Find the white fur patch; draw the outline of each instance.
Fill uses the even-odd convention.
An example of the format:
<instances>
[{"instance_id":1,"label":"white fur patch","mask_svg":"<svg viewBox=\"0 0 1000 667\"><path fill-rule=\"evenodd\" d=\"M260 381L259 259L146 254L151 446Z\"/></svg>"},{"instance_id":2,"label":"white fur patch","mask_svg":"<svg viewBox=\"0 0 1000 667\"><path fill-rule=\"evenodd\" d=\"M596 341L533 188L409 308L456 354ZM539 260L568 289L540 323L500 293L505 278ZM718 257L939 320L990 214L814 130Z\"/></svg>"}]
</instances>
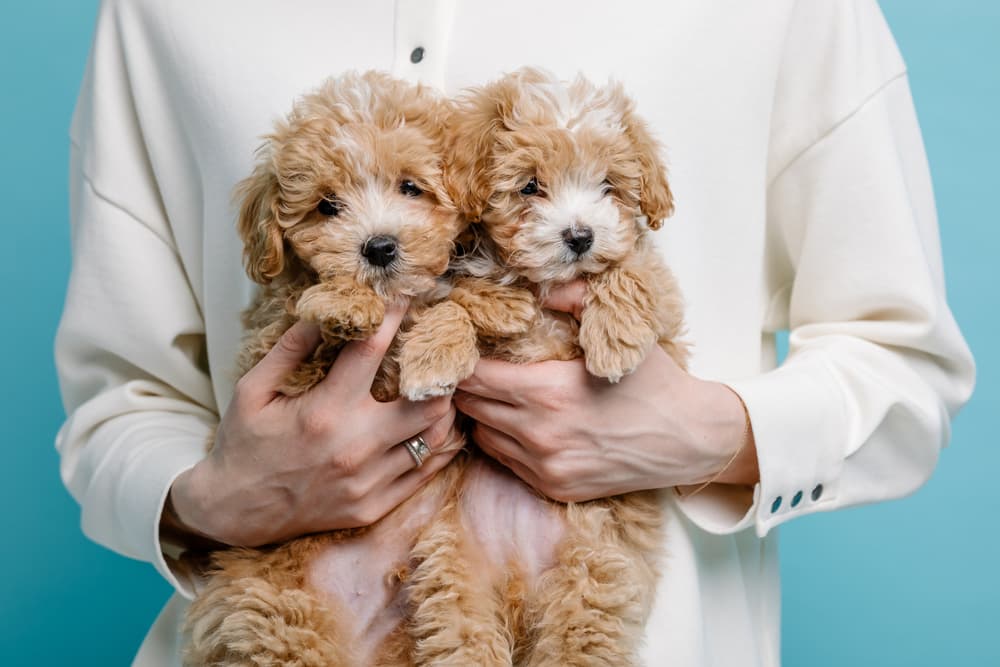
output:
<instances>
[{"instance_id":1,"label":"white fur patch","mask_svg":"<svg viewBox=\"0 0 1000 667\"><path fill-rule=\"evenodd\" d=\"M586 187L573 184L559 189L550 200L539 199L533 206L533 215L527 220L518 234L517 247L517 261L528 278L535 282L560 281L569 280L582 274L598 272L606 266L608 260L621 258L632 245L627 226L622 224L620 210L611 197L604 195L602 185ZM587 252L577 256L564 242L564 233L568 230L589 228L593 235L593 244Z\"/></svg>"},{"instance_id":2,"label":"white fur patch","mask_svg":"<svg viewBox=\"0 0 1000 667\"><path fill-rule=\"evenodd\" d=\"M607 130L613 132L620 132L624 130L620 111L612 103L611 96L608 90L595 88L591 84L578 81L572 87L556 80L551 80L546 82L526 84L524 88L524 96L554 111L556 126L574 131L584 128L592 130ZM523 114L515 112L515 119L527 121Z\"/></svg>"}]
</instances>

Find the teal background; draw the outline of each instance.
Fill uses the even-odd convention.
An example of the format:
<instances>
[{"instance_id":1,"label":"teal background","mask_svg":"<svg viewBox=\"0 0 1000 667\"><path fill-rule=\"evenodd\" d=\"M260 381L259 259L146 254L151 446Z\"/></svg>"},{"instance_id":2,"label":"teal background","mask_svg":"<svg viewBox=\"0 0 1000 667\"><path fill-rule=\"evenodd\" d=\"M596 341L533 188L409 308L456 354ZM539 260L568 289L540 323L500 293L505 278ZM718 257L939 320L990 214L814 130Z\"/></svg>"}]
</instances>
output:
<instances>
[{"instance_id":1,"label":"teal background","mask_svg":"<svg viewBox=\"0 0 1000 667\"><path fill-rule=\"evenodd\" d=\"M950 300L980 366L976 396L955 423L952 447L945 451L934 478L914 496L898 502L800 519L782 528L783 640L785 666L903 665L917 667L1000 665L1000 578L998 414L1000 410L1000 269L1000 221L996 207L1000 182L1000 4L994 0L883 0L882 4L906 58L936 184ZM0 442L8 456L0 470L0 664L8 665L127 665L169 591L150 565L129 561L88 542L79 531L79 511L60 483L52 438L63 418L50 350L69 268L67 216L67 128L89 46L97 0L5 2L0 11L0 228L3 234L0 280L7 285L0 336L0 377L4 378L0 408Z\"/></svg>"}]
</instances>

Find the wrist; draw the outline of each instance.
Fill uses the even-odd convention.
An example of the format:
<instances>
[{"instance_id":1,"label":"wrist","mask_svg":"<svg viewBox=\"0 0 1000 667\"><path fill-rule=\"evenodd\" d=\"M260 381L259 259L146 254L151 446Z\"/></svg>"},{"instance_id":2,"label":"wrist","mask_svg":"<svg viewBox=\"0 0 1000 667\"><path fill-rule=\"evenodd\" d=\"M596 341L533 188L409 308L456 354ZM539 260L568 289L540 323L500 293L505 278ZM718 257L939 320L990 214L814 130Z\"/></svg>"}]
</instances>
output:
<instances>
[{"instance_id":1,"label":"wrist","mask_svg":"<svg viewBox=\"0 0 1000 667\"><path fill-rule=\"evenodd\" d=\"M207 509L210 505L206 492L214 487L210 484L204 484L207 462L206 460L185 471L175 479L168 493L161 521L161 529L177 536L184 543L193 547L209 547L222 544L221 540L217 539L209 521L211 514Z\"/></svg>"},{"instance_id":2,"label":"wrist","mask_svg":"<svg viewBox=\"0 0 1000 667\"><path fill-rule=\"evenodd\" d=\"M751 486L759 482L759 472L752 426L748 413L739 395L726 385L715 382L695 380L701 387L691 395L699 397L701 419L699 433L702 439L709 470L698 483L704 486L713 483Z\"/></svg>"}]
</instances>

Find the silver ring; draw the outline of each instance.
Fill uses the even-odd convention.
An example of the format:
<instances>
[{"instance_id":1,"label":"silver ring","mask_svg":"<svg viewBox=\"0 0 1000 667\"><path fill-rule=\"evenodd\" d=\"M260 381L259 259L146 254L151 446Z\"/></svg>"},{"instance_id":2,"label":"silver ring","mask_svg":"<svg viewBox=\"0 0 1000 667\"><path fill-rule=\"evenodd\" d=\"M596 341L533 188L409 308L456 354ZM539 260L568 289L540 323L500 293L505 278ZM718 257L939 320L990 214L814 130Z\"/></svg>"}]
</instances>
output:
<instances>
[{"instance_id":1,"label":"silver ring","mask_svg":"<svg viewBox=\"0 0 1000 667\"><path fill-rule=\"evenodd\" d=\"M415 464L415 468L421 468L424 459L432 452L423 437L418 435L403 442L402 444L407 450L413 459Z\"/></svg>"}]
</instances>

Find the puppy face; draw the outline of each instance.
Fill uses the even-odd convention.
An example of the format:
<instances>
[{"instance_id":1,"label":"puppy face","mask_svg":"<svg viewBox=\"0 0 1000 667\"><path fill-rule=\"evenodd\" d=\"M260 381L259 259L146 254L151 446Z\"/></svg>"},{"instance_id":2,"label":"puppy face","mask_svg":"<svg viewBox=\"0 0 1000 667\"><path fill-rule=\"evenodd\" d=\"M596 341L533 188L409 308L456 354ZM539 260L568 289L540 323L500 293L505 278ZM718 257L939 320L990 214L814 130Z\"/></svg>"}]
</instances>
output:
<instances>
[{"instance_id":1,"label":"puppy face","mask_svg":"<svg viewBox=\"0 0 1000 667\"><path fill-rule=\"evenodd\" d=\"M379 73L350 74L329 81L319 90L299 100L291 114L267 139L254 174L237 187L242 200L238 228L245 245L245 262L250 277L264 284L280 276L309 270L321 281L345 280L370 287L383 297L414 296L431 289L437 277L446 270L453 240L460 231L461 221L442 183L442 152L448 103L423 86L414 86Z\"/></svg>"},{"instance_id":2,"label":"puppy face","mask_svg":"<svg viewBox=\"0 0 1000 667\"><path fill-rule=\"evenodd\" d=\"M533 282L563 282L585 274L597 273L627 257L647 225L655 230L672 211L672 198L657 147L619 85L597 87L581 78L567 85L537 70L524 69L485 87L471 92L459 100L446 173L452 195L466 214L480 222L508 266Z\"/></svg>"}]
</instances>

